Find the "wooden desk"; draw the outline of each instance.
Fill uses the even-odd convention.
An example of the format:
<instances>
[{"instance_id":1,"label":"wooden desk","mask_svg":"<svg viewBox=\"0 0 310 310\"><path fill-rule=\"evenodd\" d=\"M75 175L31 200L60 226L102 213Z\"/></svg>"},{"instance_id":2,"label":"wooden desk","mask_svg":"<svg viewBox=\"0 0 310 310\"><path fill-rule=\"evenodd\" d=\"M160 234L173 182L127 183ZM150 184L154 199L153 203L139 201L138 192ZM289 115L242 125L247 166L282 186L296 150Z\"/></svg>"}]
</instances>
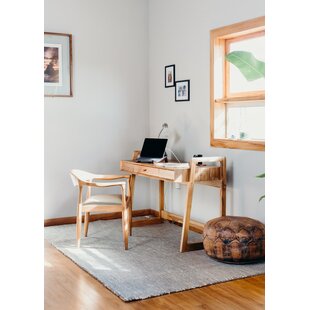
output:
<instances>
[{"instance_id":1,"label":"wooden desk","mask_svg":"<svg viewBox=\"0 0 310 310\"><path fill-rule=\"evenodd\" d=\"M131 174L130 188L132 199L134 195L135 179L136 175L158 180L159 180L159 216L147 221L143 220L144 224L154 224L161 223L164 219L169 220L173 220L183 224L180 248L180 252L182 252L199 249L203 248L202 242L196 243L188 243L188 234L190 222L197 226L202 227L201 223L190 221L190 217L192 202L194 184L198 183L220 188L220 204L222 216L226 215L226 157L213 157L193 158L190 164L190 168L176 168L158 167L153 164L137 163L135 162L135 158L139 155L139 151L135 151L131 160L122 160L120 163L120 168L121 170ZM184 215L183 216L183 222L181 217L177 215L164 210L164 181L186 184L187 188L187 195ZM199 162L216 162L218 166L200 166L196 164ZM132 221L132 227L138 226Z\"/></svg>"}]
</instances>

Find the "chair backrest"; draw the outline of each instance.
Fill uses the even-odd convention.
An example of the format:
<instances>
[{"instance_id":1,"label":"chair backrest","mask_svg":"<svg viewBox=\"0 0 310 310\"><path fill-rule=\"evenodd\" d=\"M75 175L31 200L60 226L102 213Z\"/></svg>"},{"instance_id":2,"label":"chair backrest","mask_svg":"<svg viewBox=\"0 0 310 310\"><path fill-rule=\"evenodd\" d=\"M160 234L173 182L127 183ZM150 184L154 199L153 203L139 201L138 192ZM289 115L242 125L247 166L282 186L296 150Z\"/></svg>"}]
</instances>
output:
<instances>
[{"instance_id":1,"label":"chair backrest","mask_svg":"<svg viewBox=\"0 0 310 310\"><path fill-rule=\"evenodd\" d=\"M71 180L72 180L74 186L78 186L79 185L79 181L86 182L92 181L97 175L86 171L75 169L74 169L70 171Z\"/></svg>"}]
</instances>

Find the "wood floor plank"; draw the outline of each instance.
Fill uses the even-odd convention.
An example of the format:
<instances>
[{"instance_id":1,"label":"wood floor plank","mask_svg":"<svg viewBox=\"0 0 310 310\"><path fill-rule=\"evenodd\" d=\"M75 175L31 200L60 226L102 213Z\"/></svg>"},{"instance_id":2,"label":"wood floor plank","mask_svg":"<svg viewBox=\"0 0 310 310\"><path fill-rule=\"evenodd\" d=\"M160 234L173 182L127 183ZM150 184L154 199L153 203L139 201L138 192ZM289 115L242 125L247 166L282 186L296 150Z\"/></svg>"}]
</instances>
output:
<instances>
[{"instance_id":1,"label":"wood floor plank","mask_svg":"<svg viewBox=\"0 0 310 310\"><path fill-rule=\"evenodd\" d=\"M159 309L172 310L176 309L185 310L193 309L224 310L260 310L264 309L265 300L264 296L265 290L265 275L227 282L177 293L151 298L144 300L125 303L100 283L53 247L45 240L45 310L106 310L112 310L116 309L127 310L146 310Z\"/></svg>"}]
</instances>

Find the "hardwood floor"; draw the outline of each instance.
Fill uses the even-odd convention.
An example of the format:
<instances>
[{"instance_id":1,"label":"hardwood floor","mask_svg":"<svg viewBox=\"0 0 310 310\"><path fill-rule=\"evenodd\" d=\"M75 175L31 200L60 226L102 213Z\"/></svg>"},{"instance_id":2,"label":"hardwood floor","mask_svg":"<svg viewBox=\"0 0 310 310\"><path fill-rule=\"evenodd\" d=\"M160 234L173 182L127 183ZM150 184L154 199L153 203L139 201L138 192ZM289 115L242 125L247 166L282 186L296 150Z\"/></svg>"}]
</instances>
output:
<instances>
[{"instance_id":1,"label":"hardwood floor","mask_svg":"<svg viewBox=\"0 0 310 310\"><path fill-rule=\"evenodd\" d=\"M69 259L59 252L45 240L45 310L94 310L105 309L109 310L118 309L133 310L146 309L176 309L187 310L192 309L237 310L246 309L251 310L264 309L265 276L260 276L218 284L177 293L151 298L144 300L125 303L91 276L76 265Z\"/></svg>"}]
</instances>

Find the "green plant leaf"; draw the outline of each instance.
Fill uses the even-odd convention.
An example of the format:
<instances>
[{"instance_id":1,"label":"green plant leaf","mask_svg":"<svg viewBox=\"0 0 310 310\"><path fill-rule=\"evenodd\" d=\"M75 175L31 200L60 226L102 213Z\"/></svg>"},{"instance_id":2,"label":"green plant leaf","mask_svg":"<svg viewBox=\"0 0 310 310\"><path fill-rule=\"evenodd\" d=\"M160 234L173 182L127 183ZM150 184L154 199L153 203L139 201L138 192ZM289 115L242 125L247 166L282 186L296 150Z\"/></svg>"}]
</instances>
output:
<instances>
[{"instance_id":1,"label":"green plant leaf","mask_svg":"<svg viewBox=\"0 0 310 310\"><path fill-rule=\"evenodd\" d=\"M262 174L255 176L258 178L265 178L265 173L262 173Z\"/></svg>"},{"instance_id":2,"label":"green plant leaf","mask_svg":"<svg viewBox=\"0 0 310 310\"><path fill-rule=\"evenodd\" d=\"M253 81L265 77L265 62L256 59L252 53L244 51L234 51L226 55L226 60L235 65L240 71L246 79L248 81Z\"/></svg>"},{"instance_id":3,"label":"green plant leaf","mask_svg":"<svg viewBox=\"0 0 310 310\"><path fill-rule=\"evenodd\" d=\"M265 195L264 195L259 198L259 202L263 199L265 199Z\"/></svg>"}]
</instances>

